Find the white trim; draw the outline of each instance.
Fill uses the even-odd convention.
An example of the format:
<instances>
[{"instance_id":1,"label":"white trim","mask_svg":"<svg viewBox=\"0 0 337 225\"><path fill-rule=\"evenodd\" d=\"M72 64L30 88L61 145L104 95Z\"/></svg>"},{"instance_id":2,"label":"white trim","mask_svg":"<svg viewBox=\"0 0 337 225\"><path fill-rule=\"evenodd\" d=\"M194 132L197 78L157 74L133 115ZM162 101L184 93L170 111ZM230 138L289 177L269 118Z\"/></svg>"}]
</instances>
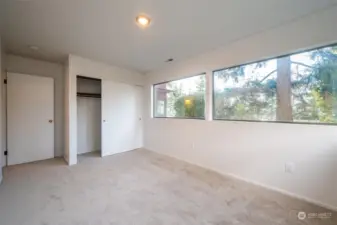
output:
<instances>
[{"instance_id":1,"label":"white trim","mask_svg":"<svg viewBox=\"0 0 337 225\"><path fill-rule=\"evenodd\" d=\"M302 196L289 192L285 190L267 185L248 179L242 177L234 174L221 172L213 168L206 167L193 162L192 162L178 158L174 156L159 152L155 151L145 148L145 149L153 152L159 154L173 158L177 160L186 162L193 165L207 169L229 178L239 180L262 188L282 194L287 196L293 198L321 207L337 212L337 206L330 205L322 202L318 201Z\"/></svg>"},{"instance_id":2,"label":"white trim","mask_svg":"<svg viewBox=\"0 0 337 225\"><path fill-rule=\"evenodd\" d=\"M68 165L69 165L69 161L68 161L67 157L63 156L63 158Z\"/></svg>"},{"instance_id":3,"label":"white trim","mask_svg":"<svg viewBox=\"0 0 337 225\"><path fill-rule=\"evenodd\" d=\"M223 175L227 177L230 177L234 179L240 180L250 184L264 188L271 191L274 191L287 196L290 197L318 206L334 211L337 211L337 207L318 201L302 196L292 193L282 189L270 186L254 181L238 176L234 174L228 173L221 173L219 174Z\"/></svg>"},{"instance_id":4,"label":"white trim","mask_svg":"<svg viewBox=\"0 0 337 225\"><path fill-rule=\"evenodd\" d=\"M205 120L208 121L212 121L213 119L213 72L211 71L207 71L205 77L206 75L206 79L205 102Z\"/></svg>"}]
</instances>

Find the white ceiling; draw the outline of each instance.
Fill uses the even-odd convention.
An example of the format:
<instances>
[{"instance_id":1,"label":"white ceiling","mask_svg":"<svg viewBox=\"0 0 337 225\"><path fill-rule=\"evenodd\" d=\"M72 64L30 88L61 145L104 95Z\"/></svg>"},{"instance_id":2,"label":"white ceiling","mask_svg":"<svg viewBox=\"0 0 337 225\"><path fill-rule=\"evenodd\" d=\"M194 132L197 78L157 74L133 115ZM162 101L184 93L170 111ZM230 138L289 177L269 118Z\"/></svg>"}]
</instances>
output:
<instances>
[{"instance_id":1,"label":"white ceiling","mask_svg":"<svg viewBox=\"0 0 337 225\"><path fill-rule=\"evenodd\" d=\"M5 24L3 35L7 51L13 53L53 61L63 61L69 53L74 54L142 72L146 72L157 69L165 64L165 60L172 57L176 60L181 60L213 49L247 36L285 23L322 9L326 8L337 2L336 0L182 0L5 0ZM135 17L140 13L145 13L151 16L153 23L148 29L140 29L135 23ZM35 45L39 47L39 51L30 50L29 45Z\"/></svg>"}]
</instances>

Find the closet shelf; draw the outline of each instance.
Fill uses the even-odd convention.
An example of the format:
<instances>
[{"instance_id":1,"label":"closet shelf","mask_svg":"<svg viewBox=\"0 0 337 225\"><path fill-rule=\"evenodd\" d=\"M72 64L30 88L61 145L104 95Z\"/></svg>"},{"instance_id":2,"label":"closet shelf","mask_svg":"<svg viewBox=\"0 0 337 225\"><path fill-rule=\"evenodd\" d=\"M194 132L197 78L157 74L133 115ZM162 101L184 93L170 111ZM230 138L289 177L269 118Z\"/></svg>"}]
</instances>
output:
<instances>
[{"instance_id":1,"label":"closet shelf","mask_svg":"<svg viewBox=\"0 0 337 225\"><path fill-rule=\"evenodd\" d=\"M97 98L101 98L101 94L93 93L84 93L78 92L77 95L79 97L84 97Z\"/></svg>"}]
</instances>

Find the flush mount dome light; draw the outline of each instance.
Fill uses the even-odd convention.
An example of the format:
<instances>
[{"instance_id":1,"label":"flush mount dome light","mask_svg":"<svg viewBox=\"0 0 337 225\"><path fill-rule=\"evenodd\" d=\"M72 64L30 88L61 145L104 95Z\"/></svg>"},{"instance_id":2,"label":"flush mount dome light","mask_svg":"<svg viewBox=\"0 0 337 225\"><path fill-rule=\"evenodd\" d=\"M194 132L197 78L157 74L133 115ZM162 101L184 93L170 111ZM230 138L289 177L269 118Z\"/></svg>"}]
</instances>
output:
<instances>
[{"instance_id":1,"label":"flush mount dome light","mask_svg":"<svg viewBox=\"0 0 337 225\"><path fill-rule=\"evenodd\" d=\"M148 27L150 25L151 21L152 20L148 17L144 15L140 15L136 17L136 21L139 26L144 27Z\"/></svg>"},{"instance_id":2,"label":"flush mount dome light","mask_svg":"<svg viewBox=\"0 0 337 225\"><path fill-rule=\"evenodd\" d=\"M32 45L28 47L30 48L30 49L34 51L38 51L39 49L39 47L37 46Z\"/></svg>"}]
</instances>

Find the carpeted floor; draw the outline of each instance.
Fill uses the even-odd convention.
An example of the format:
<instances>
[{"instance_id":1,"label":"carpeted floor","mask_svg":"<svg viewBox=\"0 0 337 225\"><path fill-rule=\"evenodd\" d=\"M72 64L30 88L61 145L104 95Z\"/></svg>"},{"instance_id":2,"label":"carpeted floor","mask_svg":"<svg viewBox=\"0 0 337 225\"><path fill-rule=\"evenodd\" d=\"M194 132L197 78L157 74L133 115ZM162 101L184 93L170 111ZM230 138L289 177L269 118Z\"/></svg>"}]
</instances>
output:
<instances>
[{"instance_id":1,"label":"carpeted floor","mask_svg":"<svg viewBox=\"0 0 337 225\"><path fill-rule=\"evenodd\" d=\"M310 219L300 220L296 217L299 211L311 213L328 212L332 211L321 208L239 181L228 178L198 167L144 150L138 150L103 158L92 155L84 155L79 157L79 164L71 167L66 166L62 159L56 159L5 168L4 180L0 188L0 225L113 225L117 224L126 225L188 225L208 224L225 225L229 224L260 225L267 225L282 224L286 225L301 224L337 225L337 213L333 212L332 219Z\"/></svg>"}]
</instances>

